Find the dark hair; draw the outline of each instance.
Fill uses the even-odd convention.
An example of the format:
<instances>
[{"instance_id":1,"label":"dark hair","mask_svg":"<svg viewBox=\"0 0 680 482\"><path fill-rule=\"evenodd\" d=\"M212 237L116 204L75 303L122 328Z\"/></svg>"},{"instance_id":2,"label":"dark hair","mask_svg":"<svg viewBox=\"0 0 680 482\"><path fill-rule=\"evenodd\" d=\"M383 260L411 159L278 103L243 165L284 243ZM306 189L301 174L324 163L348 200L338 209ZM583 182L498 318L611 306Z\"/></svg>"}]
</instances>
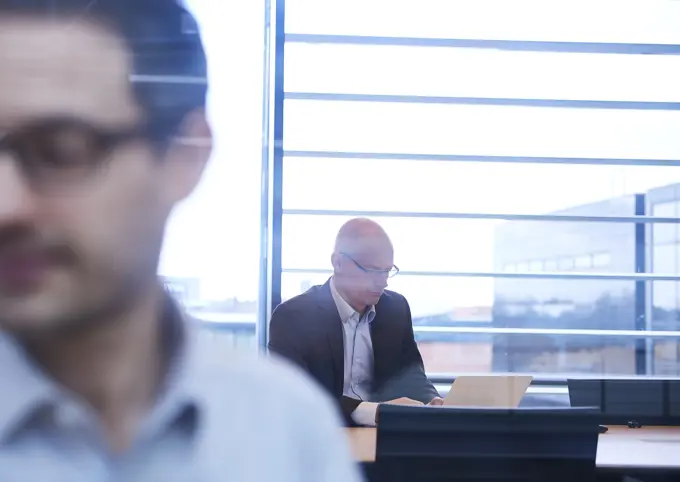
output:
<instances>
[{"instance_id":1,"label":"dark hair","mask_svg":"<svg viewBox=\"0 0 680 482\"><path fill-rule=\"evenodd\" d=\"M126 43L132 56L131 83L137 100L146 113L151 136L158 140L163 140L175 132L187 114L199 107L205 107L207 88L207 67L205 55L198 29L191 14L175 0L0 0L0 14L41 15L57 18L62 17L75 17L99 22L115 31Z\"/></svg>"}]
</instances>

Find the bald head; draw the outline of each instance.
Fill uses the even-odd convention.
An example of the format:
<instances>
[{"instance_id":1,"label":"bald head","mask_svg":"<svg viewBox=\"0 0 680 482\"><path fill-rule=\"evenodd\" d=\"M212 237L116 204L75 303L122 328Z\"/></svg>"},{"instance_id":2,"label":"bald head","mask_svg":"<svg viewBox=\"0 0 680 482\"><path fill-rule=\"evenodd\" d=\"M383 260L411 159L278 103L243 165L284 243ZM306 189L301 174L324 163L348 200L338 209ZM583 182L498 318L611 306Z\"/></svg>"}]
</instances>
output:
<instances>
[{"instance_id":1,"label":"bald head","mask_svg":"<svg viewBox=\"0 0 680 482\"><path fill-rule=\"evenodd\" d=\"M331 259L334 271L334 282L338 290L348 303L360 312L368 306L376 304L387 285L387 280L394 267L394 256L393 247L388 235L382 227L374 221L364 218L356 218L345 223L340 229L336 238L334 251Z\"/></svg>"},{"instance_id":2,"label":"bald head","mask_svg":"<svg viewBox=\"0 0 680 482\"><path fill-rule=\"evenodd\" d=\"M346 222L340 229L336 237L334 252L337 253L356 254L360 254L368 249L373 248L393 250L392 244L386 232L378 223L366 218L355 218Z\"/></svg>"}]
</instances>

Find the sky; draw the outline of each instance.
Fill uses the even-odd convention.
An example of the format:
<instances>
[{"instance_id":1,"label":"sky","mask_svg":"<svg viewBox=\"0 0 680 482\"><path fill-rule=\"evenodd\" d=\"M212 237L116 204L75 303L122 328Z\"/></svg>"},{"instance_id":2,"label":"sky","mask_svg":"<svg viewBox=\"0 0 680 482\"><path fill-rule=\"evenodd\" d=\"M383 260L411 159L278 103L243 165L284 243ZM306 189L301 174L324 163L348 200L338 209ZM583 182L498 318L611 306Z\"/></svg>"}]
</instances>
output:
<instances>
[{"instance_id":1,"label":"sky","mask_svg":"<svg viewBox=\"0 0 680 482\"><path fill-rule=\"evenodd\" d=\"M257 298L259 266L262 121L262 86L264 75L264 2L251 0L188 0L202 30L210 68L209 115L216 139L211 163L196 193L175 211L167 231L160 274L200 278L205 299ZM327 102L286 100L284 146L288 150L316 150L671 159L680 160L680 112ZM533 53L484 50L290 44L286 46L286 91L311 92L652 101L680 101L680 56ZM680 169L674 167L600 166L306 159L284 159L284 209L310 209L539 214L637 192L680 181ZM680 0L557 1L521 0L345 0L288 0L286 31L301 33L680 44ZM419 220L403 219L379 220L394 240L397 266L407 271L492 271L495 220ZM489 305L493 298L493 279L394 278L391 286L408 297L415 315L433 313L459 306ZM348 218L286 215L284 219L283 268L328 268L335 231ZM325 277L287 274L283 279L283 296L298 294L304 281L322 281Z\"/></svg>"}]
</instances>

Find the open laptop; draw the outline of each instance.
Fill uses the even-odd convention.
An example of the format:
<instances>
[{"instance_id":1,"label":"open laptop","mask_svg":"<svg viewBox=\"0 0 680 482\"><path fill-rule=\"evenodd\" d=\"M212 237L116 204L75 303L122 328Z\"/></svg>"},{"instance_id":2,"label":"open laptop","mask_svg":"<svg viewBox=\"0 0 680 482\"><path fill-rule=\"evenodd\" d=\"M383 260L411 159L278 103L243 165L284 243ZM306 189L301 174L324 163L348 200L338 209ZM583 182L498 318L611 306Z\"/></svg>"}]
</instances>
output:
<instances>
[{"instance_id":1,"label":"open laptop","mask_svg":"<svg viewBox=\"0 0 680 482\"><path fill-rule=\"evenodd\" d=\"M492 375L474 376L467 375L463 376L457 376L444 400L444 406L496 408L517 408L533 379L531 375Z\"/></svg>"}]
</instances>

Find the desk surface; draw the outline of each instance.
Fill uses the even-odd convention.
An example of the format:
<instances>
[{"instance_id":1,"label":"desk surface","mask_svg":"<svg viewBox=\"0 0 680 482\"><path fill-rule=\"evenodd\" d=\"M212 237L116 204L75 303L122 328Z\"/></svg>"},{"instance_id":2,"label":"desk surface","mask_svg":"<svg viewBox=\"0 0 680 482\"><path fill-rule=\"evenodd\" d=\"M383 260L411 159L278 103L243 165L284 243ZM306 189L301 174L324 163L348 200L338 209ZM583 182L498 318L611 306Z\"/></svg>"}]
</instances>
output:
<instances>
[{"instance_id":1,"label":"desk surface","mask_svg":"<svg viewBox=\"0 0 680 482\"><path fill-rule=\"evenodd\" d=\"M680 427L645 427L638 429L630 429L626 427L610 427L608 432L599 436L596 464L600 468L659 469L680 468ZM356 460L362 462L374 462L376 451L376 428L350 428L347 429L353 454Z\"/></svg>"}]
</instances>

